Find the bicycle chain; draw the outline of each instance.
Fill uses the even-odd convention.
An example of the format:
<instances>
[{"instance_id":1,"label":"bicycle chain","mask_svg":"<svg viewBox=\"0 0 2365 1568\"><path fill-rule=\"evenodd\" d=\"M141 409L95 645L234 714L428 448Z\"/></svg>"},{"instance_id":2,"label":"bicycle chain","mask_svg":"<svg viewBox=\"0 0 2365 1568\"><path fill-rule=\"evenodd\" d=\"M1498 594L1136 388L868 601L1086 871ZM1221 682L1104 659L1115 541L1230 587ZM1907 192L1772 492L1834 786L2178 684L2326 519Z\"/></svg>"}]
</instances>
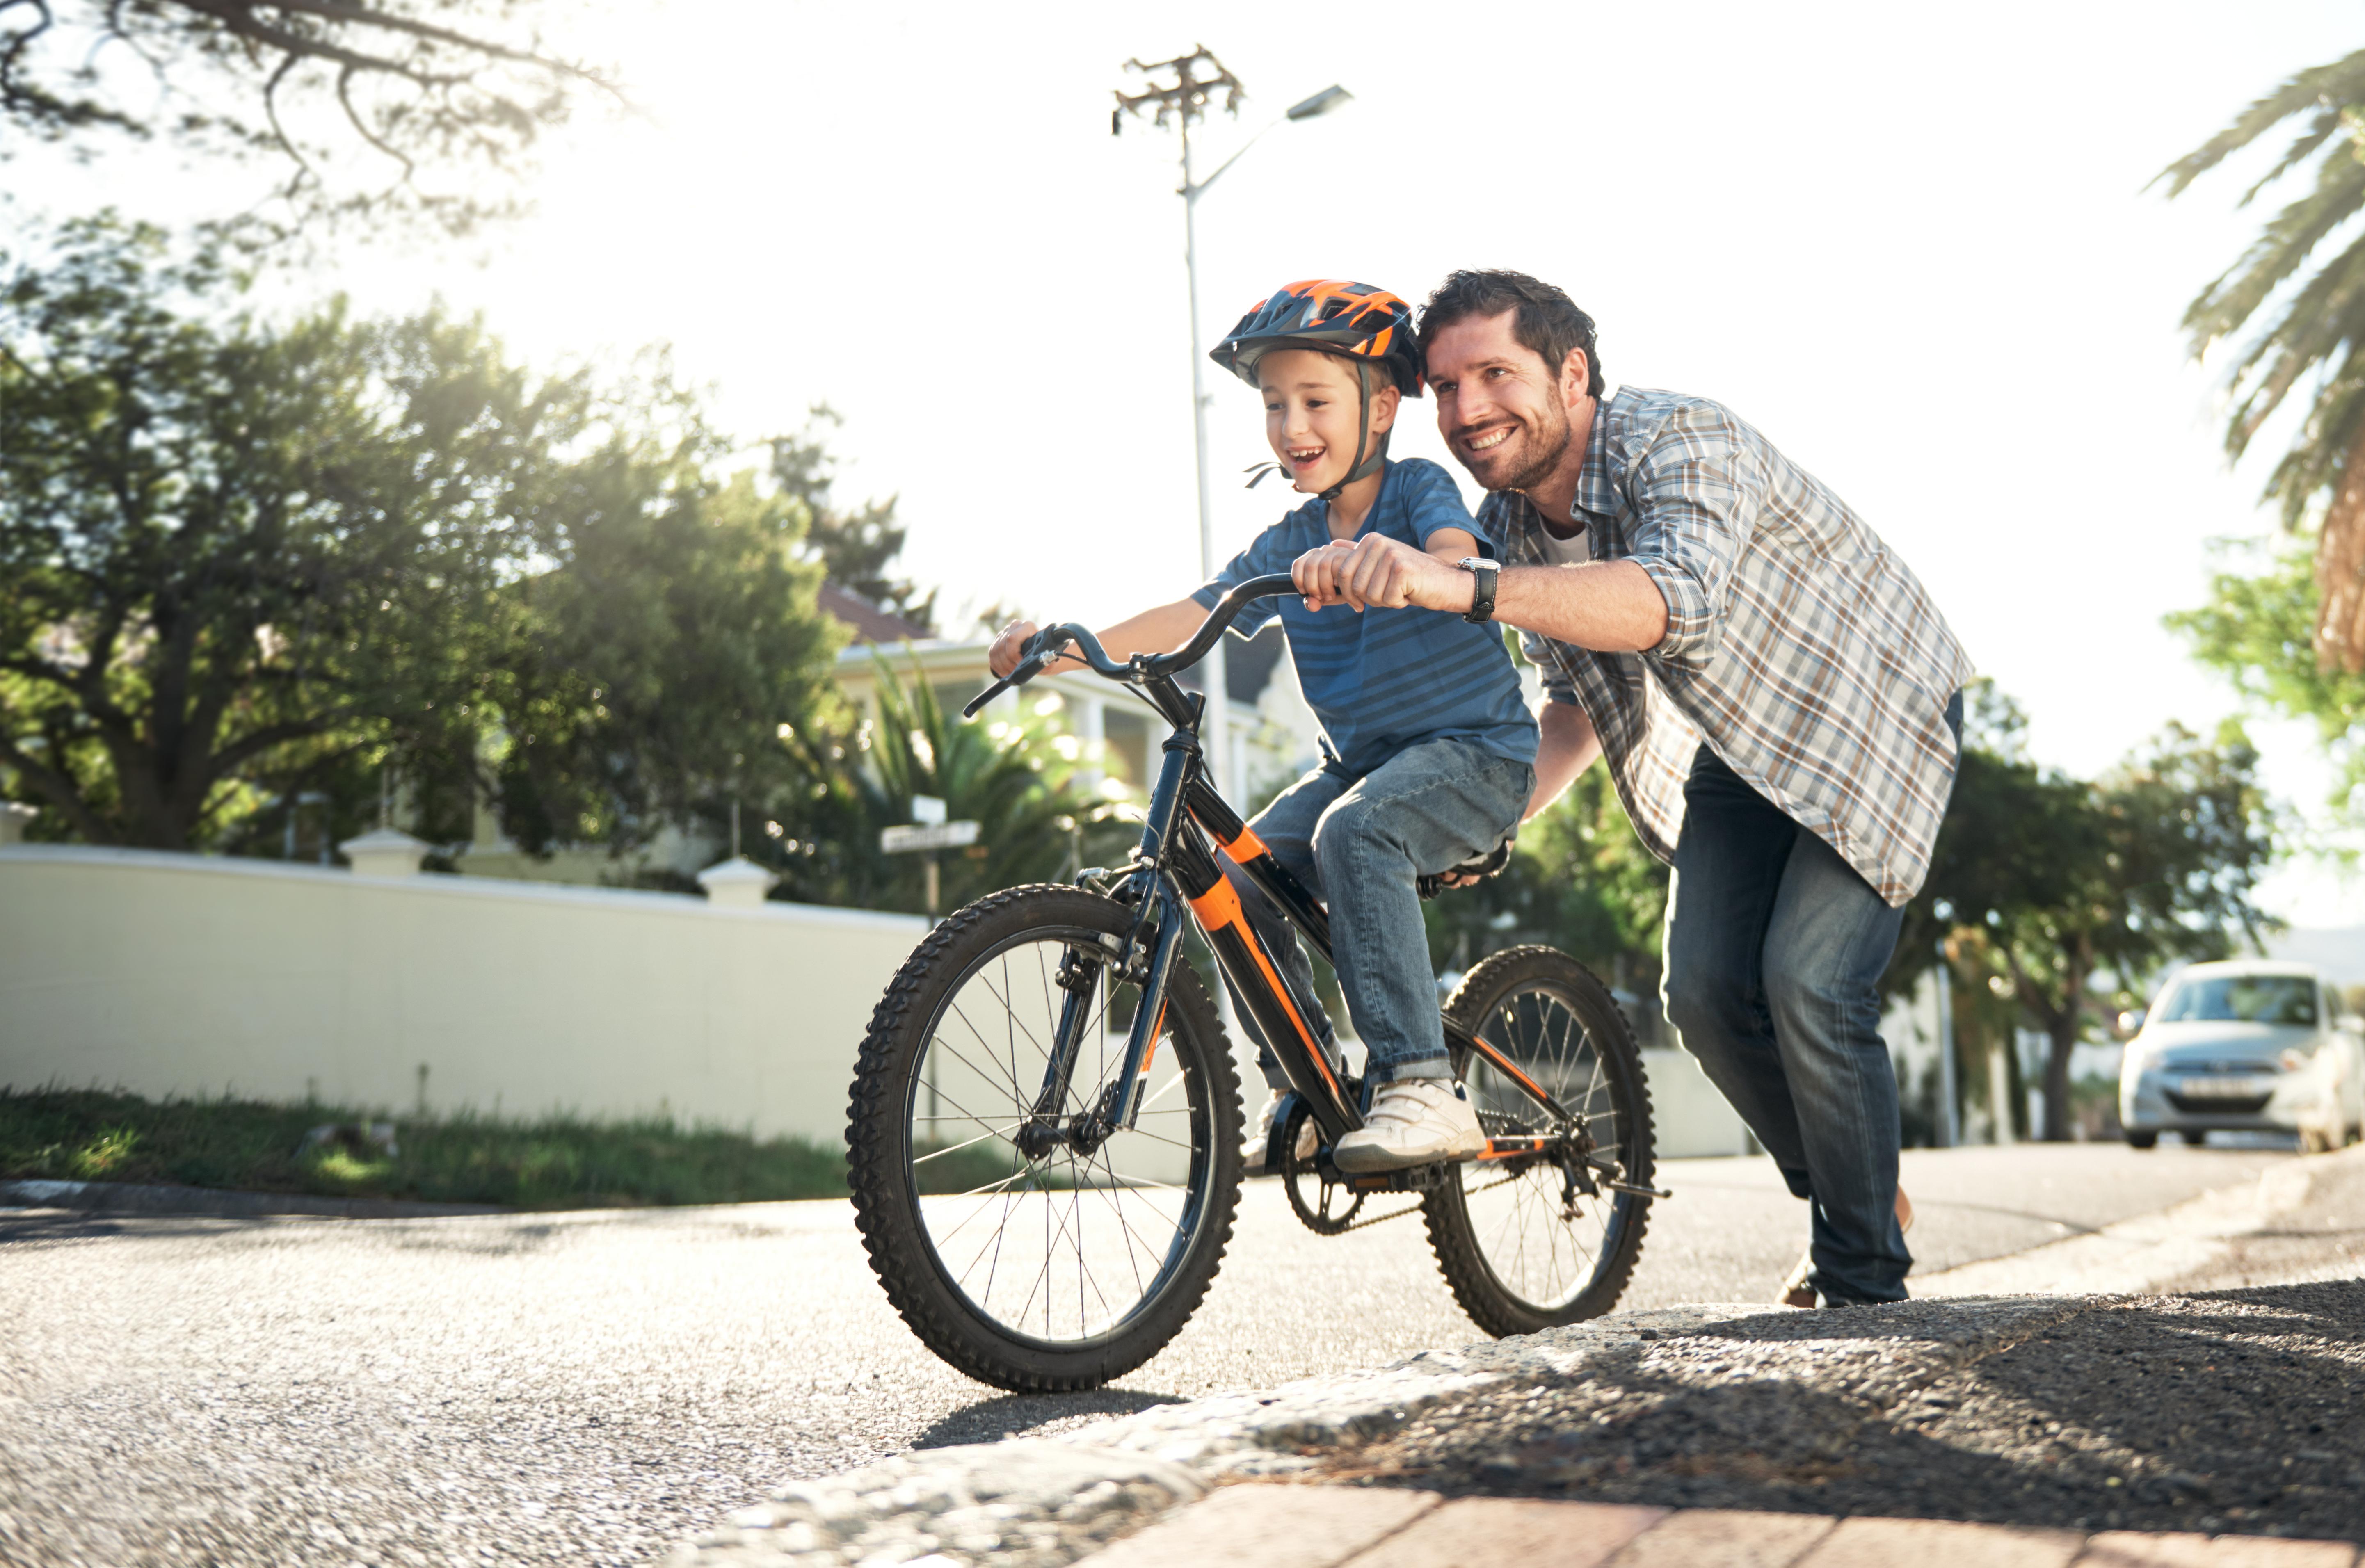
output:
<instances>
[{"instance_id":1,"label":"bicycle chain","mask_svg":"<svg viewBox=\"0 0 2365 1568\"><path fill-rule=\"evenodd\" d=\"M1418 1200L1407 1208L1350 1223L1335 1234L1346 1234L1392 1220L1407 1217L1420 1211L1422 1204ZM1515 1176L1505 1176L1484 1186L1466 1190L1465 1196L1490 1190L1519 1179Z\"/></svg>"}]
</instances>

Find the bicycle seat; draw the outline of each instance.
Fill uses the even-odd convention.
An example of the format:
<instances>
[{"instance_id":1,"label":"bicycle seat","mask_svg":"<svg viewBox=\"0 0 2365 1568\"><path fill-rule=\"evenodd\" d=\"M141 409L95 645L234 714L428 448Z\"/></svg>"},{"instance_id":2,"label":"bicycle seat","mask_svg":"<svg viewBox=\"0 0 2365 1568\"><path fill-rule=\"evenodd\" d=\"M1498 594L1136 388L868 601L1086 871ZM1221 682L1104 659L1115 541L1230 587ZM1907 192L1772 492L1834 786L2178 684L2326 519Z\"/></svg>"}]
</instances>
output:
<instances>
[{"instance_id":1,"label":"bicycle seat","mask_svg":"<svg viewBox=\"0 0 2365 1568\"><path fill-rule=\"evenodd\" d=\"M1433 899L1449 887L1444 878L1452 876L1490 877L1499 873L1507 865L1517 836L1516 830L1490 850L1472 857L1441 873L1419 875L1416 880L1419 897L1425 901Z\"/></svg>"}]
</instances>

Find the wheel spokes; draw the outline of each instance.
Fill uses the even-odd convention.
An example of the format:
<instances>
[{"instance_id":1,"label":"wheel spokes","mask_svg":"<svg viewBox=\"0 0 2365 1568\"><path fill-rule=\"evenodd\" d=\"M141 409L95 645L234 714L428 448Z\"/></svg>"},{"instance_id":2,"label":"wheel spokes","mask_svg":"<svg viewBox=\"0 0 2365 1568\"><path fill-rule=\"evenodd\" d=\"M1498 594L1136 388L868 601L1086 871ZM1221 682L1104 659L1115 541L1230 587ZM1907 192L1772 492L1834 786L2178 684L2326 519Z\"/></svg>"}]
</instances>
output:
<instances>
[{"instance_id":1,"label":"wheel spokes","mask_svg":"<svg viewBox=\"0 0 2365 1568\"><path fill-rule=\"evenodd\" d=\"M1115 981L1094 932L1030 934L978 961L940 1005L913 1084L911 1168L944 1193L920 1199L921 1226L946 1277L980 1314L1017 1334L1057 1345L1084 1341L1116 1328L1156 1295L1173 1271L1202 1203L1213 1119L1204 1089L1169 1024L1157 1047L1161 1076L1146 1084L1133 1126L1115 1129L1094 1148L1067 1141L1072 1129L1097 1111L1125 1060L1126 1031L1110 1027L1118 1007L1139 1002L1137 989ZM1056 978L1070 952L1098 965L1093 999L1055 1116L1038 1120L1033 1111L1051 1067L1066 992ZM1025 1158L1017 1139L1033 1124L1058 1140L1034 1160ZM969 1172L957 1185L934 1173Z\"/></svg>"}]
</instances>

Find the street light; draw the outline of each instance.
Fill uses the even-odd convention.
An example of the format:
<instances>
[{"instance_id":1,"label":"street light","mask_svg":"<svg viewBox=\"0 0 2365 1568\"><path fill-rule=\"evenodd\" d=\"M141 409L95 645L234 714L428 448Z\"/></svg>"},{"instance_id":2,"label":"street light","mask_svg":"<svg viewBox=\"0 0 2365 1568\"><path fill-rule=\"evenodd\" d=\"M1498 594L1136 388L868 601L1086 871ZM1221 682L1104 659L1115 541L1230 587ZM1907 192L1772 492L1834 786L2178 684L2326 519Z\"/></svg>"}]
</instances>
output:
<instances>
[{"instance_id":1,"label":"street light","mask_svg":"<svg viewBox=\"0 0 2365 1568\"><path fill-rule=\"evenodd\" d=\"M1225 111L1234 116L1246 95L1241 83L1209 51L1201 46L1186 56L1151 64L1130 59L1125 66L1149 79L1140 94L1115 93L1117 106L1112 113L1112 135L1120 133L1125 113L1148 114L1160 129L1173 119L1180 134L1182 181L1178 193L1184 200L1186 282L1188 290L1198 515L1202 578L1212 578L1217 568L1212 523L1204 371L1195 259L1195 207L1200 196L1268 132L1284 121L1302 121L1327 114L1353 98L1345 87L1335 84L1296 104L1261 129L1202 181L1194 178L1190 129L1220 93ZM1202 665L1208 705L1216 722L1207 741L1211 770L1222 791L1236 800L1239 789L1232 774L1226 649L1220 637ZM1155 77L1171 72L1174 81L1161 86Z\"/></svg>"}]
</instances>

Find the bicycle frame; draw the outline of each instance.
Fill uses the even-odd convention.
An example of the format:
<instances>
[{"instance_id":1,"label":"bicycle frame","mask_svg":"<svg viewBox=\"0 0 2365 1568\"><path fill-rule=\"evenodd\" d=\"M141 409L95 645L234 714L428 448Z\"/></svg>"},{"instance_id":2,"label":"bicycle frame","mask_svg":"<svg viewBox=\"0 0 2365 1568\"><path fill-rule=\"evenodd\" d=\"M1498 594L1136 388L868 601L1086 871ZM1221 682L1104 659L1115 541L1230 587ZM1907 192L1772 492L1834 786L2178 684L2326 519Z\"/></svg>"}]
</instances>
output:
<instances>
[{"instance_id":1,"label":"bicycle frame","mask_svg":"<svg viewBox=\"0 0 2365 1568\"><path fill-rule=\"evenodd\" d=\"M1088 1151L1138 1116L1188 910L1295 1093L1308 1105L1327 1148L1364 1125L1359 1095L1333 1067L1309 1025L1315 999L1300 994L1250 921L1222 864L1227 862L1272 903L1327 961L1331 956L1328 915L1321 904L1277 859L1206 778L1199 732L1205 701L1182 690L1173 677L1197 661L1251 599L1295 590L1285 574L1243 582L1225 596L1188 644L1170 654L1111 661L1090 632L1073 622L1039 631L1024 663L964 707L971 718L999 691L1026 681L1072 644L1094 672L1135 685L1171 725L1138 847L1115 883L1115 895L1137 910L1134 930L1111 959L1118 973L1142 987L1121 1069L1103 1102L1061 1125L1059 1117L1091 1018L1101 964L1071 952L1056 981L1067 994L1040 1093L1015 1140L1031 1159L1063 1141ZM1446 1019L1449 1047L1486 1061L1536 1102L1562 1133L1491 1138L1482 1160L1539 1156L1574 1129L1583 1153L1591 1147L1581 1124L1505 1053Z\"/></svg>"}]
</instances>

